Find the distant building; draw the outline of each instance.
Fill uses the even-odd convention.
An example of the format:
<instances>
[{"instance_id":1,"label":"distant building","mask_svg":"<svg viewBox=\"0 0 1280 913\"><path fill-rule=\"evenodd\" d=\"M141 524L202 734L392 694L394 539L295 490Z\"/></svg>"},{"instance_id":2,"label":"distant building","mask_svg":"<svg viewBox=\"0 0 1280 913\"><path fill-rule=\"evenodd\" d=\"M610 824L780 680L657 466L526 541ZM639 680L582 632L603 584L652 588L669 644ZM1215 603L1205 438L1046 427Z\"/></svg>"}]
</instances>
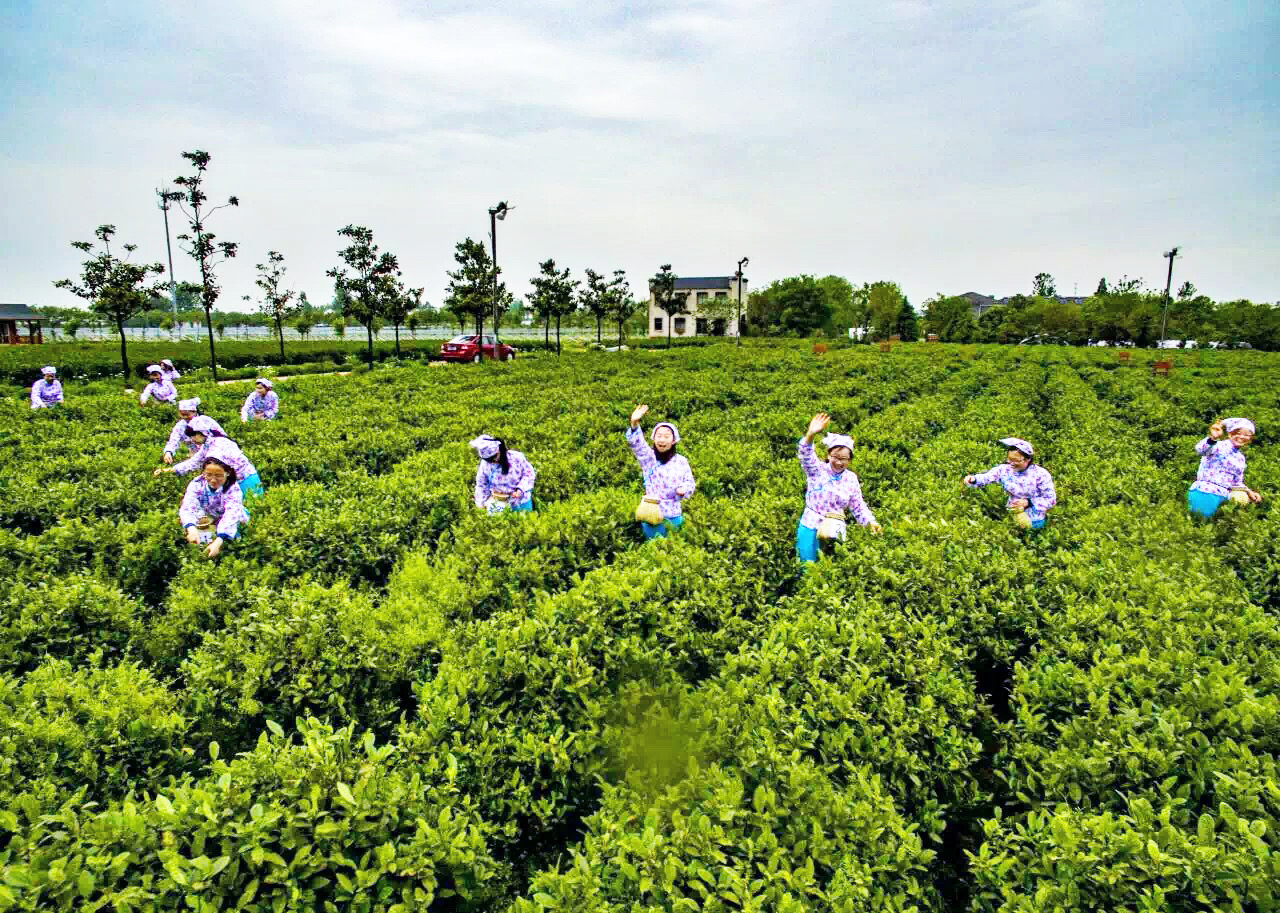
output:
<instances>
[{"instance_id":1,"label":"distant building","mask_svg":"<svg viewBox=\"0 0 1280 913\"><path fill-rule=\"evenodd\" d=\"M969 301L974 319L978 319L985 313L995 308L1007 305L1012 296L1007 296L999 299L976 292L967 292L957 296ZM1089 296L1070 296L1056 295L1054 299L1066 303L1072 303L1081 306L1088 300Z\"/></svg>"},{"instance_id":2,"label":"distant building","mask_svg":"<svg viewBox=\"0 0 1280 913\"><path fill-rule=\"evenodd\" d=\"M48 318L33 311L28 305L19 303L0 303L0 344L43 344L41 322L48 322ZM26 326L27 331L25 335L20 333L19 324Z\"/></svg>"},{"instance_id":3,"label":"distant building","mask_svg":"<svg viewBox=\"0 0 1280 913\"><path fill-rule=\"evenodd\" d=\"M648 337L667 337L669 328L671 337L685 337L716 335L738 336L738 327L734 321L739 293L739 280L734 276L710 277L676 278L675 290L686 294L686 313L670 316L658 306L652 289L648 304ZM727 308L716 307L717 315L706 316L707 304L715 299ZM746 306L746 277L741 280L741 292L744 311ZM666 326L669 319L672 326Z\"/></svg>"}]
</instances>

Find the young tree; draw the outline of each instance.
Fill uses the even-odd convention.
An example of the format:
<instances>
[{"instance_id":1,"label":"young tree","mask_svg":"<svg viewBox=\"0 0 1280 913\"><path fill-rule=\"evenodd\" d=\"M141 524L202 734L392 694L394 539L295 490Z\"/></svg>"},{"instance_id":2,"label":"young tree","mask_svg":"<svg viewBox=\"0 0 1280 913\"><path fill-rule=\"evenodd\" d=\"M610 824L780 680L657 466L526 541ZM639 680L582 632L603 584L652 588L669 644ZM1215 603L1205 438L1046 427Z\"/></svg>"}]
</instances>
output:
<instances>
[{"instance_id":1,"label":"young tree","mask_svg":"<svg viewBox=\"0 0 1280 913\"><path fill-rule=\"evenodd\" d=\"M619 269L614 271L613 278L608 285L607 290L610 317L617 322L619 337L619 347L625 344L626 335L625 330L626 324L643 303L635 299L631 292L624 270Z\"/></svg>"},{"instance_id":2,"label":"young tree","mask_svg":"<svg viewBox=\"0 0 1280 913\"><path fill-rule=\"evenodd\" d=\"M149 288L146 284L149 273L159 275L165 271L162 263L136 264L128 261L127 256L136 250L136 245L128 244L123 245L127 258L116 257L111 253L110 242L116 231L115 225L99 225L94 234L102 246L102 250L93 255L94 242L72 241L72 246L92 256L82 264L81 278L78 283L70 279L61 279L54 282L55 287L66 289L89 303L91 311L112 319L120 336L122 373L126 384L130 378L125 327L125 321L145 312L151 295L163 290L159 282Z\"/></svg>"},{"instance_id":3,"label":"young tree","mask_svg":"<svg viewBox=\"0 0 1280 913\"><path fill-rule=\"evenodd\" d=\"M919 319L917 314L906 296L904 294L896 323L895 332L900 335L901 340L905 342L913 342L919 338Z\"/></svg>"},{"instance_id":4,"label":"young tree","mask_svg":"<svg viewBox=\"0 0 1280 913\"><path fill-rule=\"evenodd\" d=\"M554 259L549 259L540 263L540 274L529 281L535 291L529 296L531 304L538 313L546 316L548 321L554 316L557 332L557 355L561 354L561 344L560 331L562 319L573 312L576 306L575 293L578 282L571 279L569 267L558 271Z\"/></svg>"},{"instance_id":5,"label":"young tree","mask_svg":"<svg viewBox=\"0 0 1280 913\"><path fill-rule=\"evenodd\" d=\"M306 312L304 311L294 319L293 324L295 330L301 338L305 340L308 336L315 324L313 318Z\"/></svg>"},{"instance_id":6,"label":"young tree","mask_svg":"<svg viewBox=\"0 0 1280 913\"><path fill-rule=\"evenodd\" d=\"M401 357L399 332L402 324L408 319L412 328L416 328L417 318L409 315L420 306L425 288L411 289L406 290L401 282L393 277L388 277L391 284L385 289L384 307L383 312L388 320L395 326L395 353L397 358Z\"/></svg>"},{"instance_id":7,"label":"young tree","mask_svg":"<svg viewBox=\"0 0 1280 913\"><path fill-rule=\"evenodd\" d=\"M609 284L603 275L598 273L591 269L585 269L586 282L580 292L580 301L582 309L596 319L597 333L597 343L602 342L602 322L611 315L611 302L609 298Z\"/></svg>"},{"instance_id":8,"label":"young tree","mask_svg":"<svg viewBox=\"0 0 1280 913\"><path fill-rule=\"evenodd\" d=\"M387 284L387 277L395 278L400 275L397 257L389 253L379 251L379 247L374 243L371 229L350 224L337 231L339 235L349 239L351 243L337 253L346 265L327 270L326 275L334 279L336 288L346 291L342 315L353 317L365 327L367 332L367 357L370 365L374 360L373 341L375 320L382 317L392 286Z\"/></svg>"},{"instance_id":9,"label":"young tree","mask_svg":"<svg viewBox=\"0 0 1280 913\"><path fill-rule=\"evenodd\" d=\"M77 334L83 325L79 319L74 317L66 321L62 328L65 335L74 340Z\"/></svg>"},{"instance_id":10,"label":"young tree","mask_svg":"<svg viewBox=\"0 0 1280 913\"><path fill-rule=\"evenodd\" d=\"M166 201L177 203L190 225L190 231L178 235L179 242L185 242L182 249L197 262L201 274L200 302L204 310L213 379L218 379L216 352L213 335L213 308L222 288L216 283L215 266L236 256L238 249L237 242L216 242L216 236L206 230L206 221L215 212L230 206L238 207L239 201L236 196L230 196L227 203L210 209L205 208L208 199L203 189L204 178L211 156L203 150L181 153L195 169L191 175L177 177L174 182L184 190L164 192L163 196Z\"/></svg>"},{"instance_id":11,"label":"young tree","mask_svg":"<svg viewBox=\"0 0 1280 913\"><path fill-rule=\"evenodd\" d=\"M406 322L412 336L416 340L416 332L422 321L420 314L416 306L415 310L408 315ZM424 289L420 289L419 292L424 291Z\"/></svg>"},{"instance_id":12,"label":"young tree","mask_svg":"<svg viewBox=\"0 0 1280 913\"><path fill-rule=\"evenodd\" d=\"M664 264L650 280L650 288L657 306L667 314L667 348L671 346L671 326L674 315L687 313L687 294L677 292L675 288L678 276L672 272L671 264Z\"/></svg>"},{"instance_id":13,"label":"young tree","mask_svg":"<svg viewBox=\"0 0 1280 913\"><path fill-rule=\"evenodd\" d=\"M481 242L466 238L457 243L453 253L453 260L459 265L455 271L445 274L449 277L448 296L444 305L458 320L459 325L465 331L468 316L475 320L476 336L484 336L484 318L493 308L493 284L496 278L493 260ZM499 308L510 298L503 283L498 283Z\"/></svg>"},{"instance_id":14,"label":"young tree","mask_svg":"<svg viewBox=\"0 0 1280 913\"><path fill-rule=\"evenodd\" d=\"M260 263L255 266L259 273L255 283L264 292L260 308L262 314L274 322L279 342L281 360L284 361L285 355L283 330L285 322L297 314L300 308L289 305L295 292L281 288L286 270L283 264L284 257L276 251L269 251L267 264Z\"/></svg>"},{"instance_id":15,"label":"young tree","mask_svg":"<svg viewBox=\"0 0 1280 913\"><path fill-rule=\"evenodd\" d=\"M1056 296L1056 283L1052 276L1046 272L1040 272L1033 278L1033 296L1050 297Z\"/></svg>"},{"instance_id":16,"label":"young tree","mask_svg":"<svg viewBox=\"0 0 1280 913\"><path fill-rule=\"evenodd\" d=\"M346 325L346 321L344 317L339 316L332 321L331 325L334 336L340 339L345 338Z\"/></svg>"}]
</instances>

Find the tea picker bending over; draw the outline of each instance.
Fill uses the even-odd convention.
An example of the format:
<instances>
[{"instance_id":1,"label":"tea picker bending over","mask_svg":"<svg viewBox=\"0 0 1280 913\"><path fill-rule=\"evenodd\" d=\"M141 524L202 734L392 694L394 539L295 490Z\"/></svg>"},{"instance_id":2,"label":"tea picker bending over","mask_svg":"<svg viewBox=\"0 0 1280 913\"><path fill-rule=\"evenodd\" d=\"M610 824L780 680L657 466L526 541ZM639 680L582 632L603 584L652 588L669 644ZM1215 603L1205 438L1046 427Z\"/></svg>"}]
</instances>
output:
<instances>
[{"instance_id":1,"label":"tea picker bending over","mask_svg":"<svg viewBox=\"0 0 1280 913\"><path fill-rule=\"evenodd\" d=\"M157 468L153 475L172 472L181 475L202 468L206 459L212 457L228 466L234 471L240 489L245 497L262 494L263 488L258 472L235 441L225 435L218 423L208 416L199 415L188 421L188 433L199 448L193 456L181 463Z\"/></svg>"},{"instance_id":2,"label":"tea picker bending over","mask_svg":"<svg viewBox=\"0 0 1280 913\"><path fill-rule=\"evenodd\" d=\"M143 390L140 399L140 405L146 405L154 397L155 402L173 405L178 401L178 394L173 383L165 377L159 365L153 364L146 367L151 380Z\"/></svg>"},{"instance_id":3,"label":"tea picker bending over","mask_svg":"<svg viewBox=\"0 0 1280 913\"><path fill-rule=\"evenodd\" d=\"M1014 522L1022 528L1039 529L1044 526L1047 512L1056 505L1056 490L1050 473L1035 462L1033 446L1023 439L1010 437L998 441L1007 448L1007 461L983 473L966 475L963 483L970 487L984 487L998 482L1009 495L1005 507L1013 513Z\"/></svg>"},{"instance_id":4,"label":"tea picker bending over","mask_svg":"<svg viewBox=\"0 0 1280 913\"><path fill-rule=\"evenodd\" d=\"M827 451L827 462L820 462L815 453L814 438L829 426L830 414L820 412L812 419L798 444L798 456L807 478L804 510L796 531L796 552L802 562L815 562L818 558L819 540L832 541L846 538L846 511L851 511L857 522L878 534L883 531L863 498L858 476L848 468L854 445L853 437L831 433L824 436L823 444Z\"/></svg>"},{"instance_id":5,"label":"tea picker bending over","mask_svg":"<svg viewBox=\"0 0 1280 913\"><path fill-rule=\"evenodd\" d=\"M52 366L47 366L42 369L42 379L34 383L31 390L30 401L32 409L52 408L61 405L64 401L62 385L56 378L56 368Z\"/></svg>"},{"instance_id":6,"label":"tea picker bending over","mask_svg":"<svg viewBox=\"0 0 1280 913\"><path fill-rule=\"evenodd\" d=\"M279 396L274 392L272 380L260 377L255 383L255 389L248 396L243 404L240 417L242 422L246 422L254 420L274 420L277 416L279 408Z\"/></svg>"},{"instance_id":7,"label":"tea picker bending over","mask_svg":"<svg viewBox=\"0 0 1280 913\"><path fill-rule=\"evenodd\" d=\"M645 494L635 516L641 523L646 539L667 535L669 530L679 529L684 523L682 501L692 495L696 488L696 483L687 459L676 451L681 437L675 425L669 422L657 422L651 434L652 448L645 441L639 422L649 410L648 405L638 405L632 413L626 439L642 470Z\"/></svg>"},{"instance_id":8,"label":"tea picker bending over","mask_svg":"<svg viewBox=\"0 0 1280 913\"><path fill-rule=\"evenodd\" d=\"M248 523L250 519L234 469L217 458L209 457L203 461L201 474L188 483L179 510L179 515L187 540L194 544L207 544L206 553L209 557L217 557L225 542L238 538L240 525Z\"/></svg>"},{"instance_id":9,"label":"tea picker bending over","mask_svg":"<svg viewBox=\"0 0 1280 913\"><path fill-rule=\"evenodd\" d=\"M198 450L200 445L189 435L189 422L199 414L199 397L178 401L179 420L174 425L164 448L163 461L166 465L171 465L179 447L185 446L193 453ZM218 434L225 436L225 430L214 420L214 430Z\"/></svg>"},{"instance_id":10,"label":"tea picker bending over","mask_svg":"<svg viewBox=\"0 0 1280 913\"><path fill-rule=\"evenodd\" d=\"M1246 418L1234 417L1212 423L1207 437L1196 445L1196 450L1202 457L1196 479L1188 493L1188 506L1193 513L1207 518L1213 516L1221 505L1229 499L1243 505L1261 502L1261 494L1243 484L1247 462L1243 452L1252 442L1256 429L1253 422Z\"/></svg>"},{"instance_id":11,"label":"tea picker bending over","mask_svg":"<svg viewBox=\"0 0 1280 913\"><path fill-rule=\"evenodd\" d=\"M487 435L481 435L469 443L481 459L477 470L474 489L474 500L477 507L496 514L508 509L519 513L533 510L533 490L536 472L523 453L508 448L503 440Z\"/></svg>"}]
</instances>

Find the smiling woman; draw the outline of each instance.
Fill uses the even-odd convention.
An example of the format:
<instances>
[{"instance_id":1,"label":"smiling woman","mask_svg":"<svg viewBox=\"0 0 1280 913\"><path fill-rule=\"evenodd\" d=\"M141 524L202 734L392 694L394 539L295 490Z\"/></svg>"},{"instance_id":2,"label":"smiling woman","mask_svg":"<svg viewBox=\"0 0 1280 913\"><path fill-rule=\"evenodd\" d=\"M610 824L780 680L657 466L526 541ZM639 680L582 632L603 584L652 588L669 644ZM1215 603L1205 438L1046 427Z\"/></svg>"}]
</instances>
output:
<instances>
[{"instance_id":1,"label":"smiling woman","mask_svg":"<svg viewBox=\"0 0 1280 913\"><path fill-rule=\"evenodd\" d=\"M807 480L804 511L796 530L796 553L802 562L809 563L817 561L819 554L819 540L829 543L846 538L846 511L850 511L858 523L878 534L883 530L864 500L858 476L847 469L855 443L851 436L831 433L825 436L823 442L829 456L825 465L819 462L814 452L814 438L829 426L832 417L824 412L814 416L798 446L798 455Z\"/></svg>"}]
</instances>

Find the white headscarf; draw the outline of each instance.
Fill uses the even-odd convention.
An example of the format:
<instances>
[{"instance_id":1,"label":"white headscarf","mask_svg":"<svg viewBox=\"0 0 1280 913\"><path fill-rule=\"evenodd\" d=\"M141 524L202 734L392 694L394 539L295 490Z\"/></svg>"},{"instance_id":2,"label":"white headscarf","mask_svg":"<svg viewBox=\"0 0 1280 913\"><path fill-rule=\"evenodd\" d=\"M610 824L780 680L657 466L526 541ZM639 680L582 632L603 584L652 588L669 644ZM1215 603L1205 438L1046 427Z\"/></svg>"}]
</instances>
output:
<instances>
[{"instance_id":1,"label":"white headscarf","mask_svg":"<svg viewBox=\"0 0 1280 913\"><path fill-rule=\"evenodd\" d=\"M1227 432L1230 433L1239 430L1246 430L1251 433L1256 433L1256 428L1253 422L1247 418L1239 417L1234 417L1224 420L1224 426Z\"/></svg>"},{"instance_id":2,"label":"white headscarf","mask_svg":"<svg viewBox=\"0 0 1280 913\"><path fill-rule=\"evenodd\" d=\"M225 433L217 421L209 416L203 415L198 415L190 420L188 424L188 433L193 434L198 433L203 434L207 437L218 436L225 436Z\"/></svg>"},{"instance_id":3,"label":"white headscarf","mask_svg":"<svg viewBox=\"0 0 1280 913\"><path fill-rule=\"evenodd\" d=\"M180 400L178 404L178 409L184 411L197 411L201 401L200 398L196 397L191 399Z\"/></svg>"},{"instance_id":4,"label":"white headscarf","mask_svg":"<svg viewBox=\"0 0 1280 913\"><path fill-rule=\"evenodd\" d=\"M163 373L160 365L152 364L147 366L146 370L148 374L153 373Z\"/></svg>"},{"instance_id":5,"label":"white headscarf","mask_svg":"<svg viewBox=\"0 0 1280 913\"><path fill-rule=\"evenodd\" d=\"M255 384L260 384L264 386L269 390L273 389L273 382L266 378L258 378L255 382Z\"/></svg>"},{"instance_id":6,"label":"white headscarf","mask_svg":"<svg viewBox=\"0 0 1280 913\"><path fill-rule=\"evenodd\" d=\"M822 443L829 453L831 449L838 447L846 447L852 454L855 444L854 439L850 436L841 434L829 433L824 436Z\"/></svg>"},{"instance_id":7,"label":"white headscarf","mask_svg":"<svg viewBox=\"0 0 1280 913\"><path fill-rule=\"evenodd\" d=\"M56 375L57 372L55 367L51 366L46 366L41 369L42 375Z\"/></svg>"},{"instance_id":8,"label":"white headscarf","mask_svg":"<svg viewBox=\"0 0 1280 913\"><path fill-rule=\"evenodd\" d=\"M482 459L488 459L497 455L500 449L498 440L489 435L481 435L470 442L469 446L474 449Z\"/></svg>"},{"instance_id":9,"label":"white headscarf","mask_svg":"<svg viewBox=\"0 0 1280 913\"><path fill-rule=\"evenodd\" d=\"M663 421L656 424L652 430L651 435L651 440L656 439L656 431L660 428L665 427L671 430L674 443L679 443L680 439L680 435L675 425L671 422Z\"/></svg>"}]
</instances>

